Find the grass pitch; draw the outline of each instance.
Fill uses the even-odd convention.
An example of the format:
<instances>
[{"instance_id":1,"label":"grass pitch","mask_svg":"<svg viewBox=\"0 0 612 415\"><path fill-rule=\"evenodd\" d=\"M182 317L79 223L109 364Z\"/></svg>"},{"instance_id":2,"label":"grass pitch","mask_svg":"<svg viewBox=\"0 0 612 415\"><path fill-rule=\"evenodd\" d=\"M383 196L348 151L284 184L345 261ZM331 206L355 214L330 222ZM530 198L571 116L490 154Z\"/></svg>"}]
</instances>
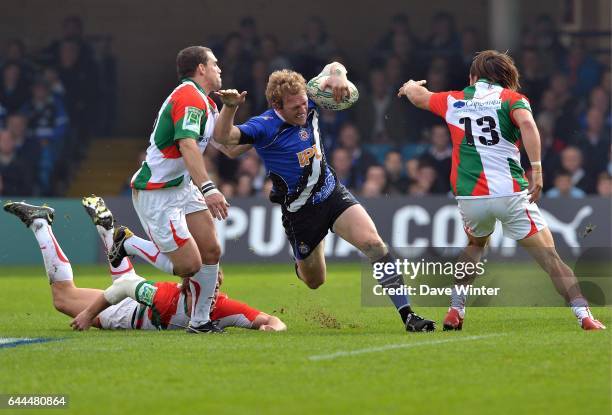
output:
<instances>
[{"instance_id":1,"label":"grass pitch","mask_svg":"<svg viewBox=\"0 0 612 415\"><path fill-rule=\"evenodd\" d=\"M109 414L114 413L164 414L173 413L327 413L546 414L609 414L611 410L611 328L603 332L582 332L567 308L469 307L463 332L404 333L393 308L365 308L360 306L360 265L329 265L328 282L313 292L297 281L290 264L246 266L224 265L226 280L224 289L229 295L282 318L290 329L285 333L267 333L233 328L227 335L195 336L183 332L103 331L95 329L81 333L71 332L68 318L54 311L43 267L2 268L0 274L0 337L48 337L62 340L0 349L0 394L69 394L69 407L57 413ZM75 267L75 282L82 287L106 287L109 282L106 267ZM440 323L445 314L445 307L419 308L420 313ZM136 268L141 276L161 280L169 278L142 264ZM598 308L593 311L610 328L612 324L611 308ZM524 270L535 278L546 278L531 265ZM19 415L41 410L18 410Z\"/></svg>"}]
</instances>

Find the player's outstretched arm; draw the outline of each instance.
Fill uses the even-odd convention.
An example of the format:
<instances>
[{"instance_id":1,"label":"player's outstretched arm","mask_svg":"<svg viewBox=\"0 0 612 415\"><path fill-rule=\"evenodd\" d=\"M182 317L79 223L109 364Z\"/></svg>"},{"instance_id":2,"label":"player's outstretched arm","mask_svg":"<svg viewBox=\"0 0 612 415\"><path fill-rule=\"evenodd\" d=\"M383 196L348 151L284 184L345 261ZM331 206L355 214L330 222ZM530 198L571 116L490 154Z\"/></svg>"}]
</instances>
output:
<instances>
[{"instance_id":1,"label":"player's outstretched arm","mask_svg":"<svg viewBox=\"0 0 612 415\"><path fill-rule=\"evenodd\" d=\"M253 328L258 330L267 331L285 331L288 327L280 319L274 316L269 315L265 313L260 313L253 322Z\"/></svg>"},{"instance_id":2,"label":"player's outstretched arm","mask_svg":"<svg viewBox=\"0 0 612 415\"><path fill-rule=\"evenodd\" d=\"M427 88L422 85L426 85L426 80L415 81L413 80L408 80L399 90L397 96L399 97L406 96L411 103L420 109L429 110L429 103L430 99L433 94Z\"/></svg>"},{"instance_id":3,"label":"player's outstretched arm","mask_svg":"<svg viewBox=\"0 0 612 415\"><path fill-rule=\"evenodd\" d=\"M253 146L249 144L237 145L229 145L221 144L213 140L210 143L217 149L230 158L234 159L249 151Z\"/></svg>"},{"instance_id":4,"label":"player's outstretched arm","mask_svg":"<svg viewBox=\"0 0 612 415\"><path fill-rule=\"evenodd\" d=\"M73 329L79 331L88 330L93 324L96 317L100 313L104 310L111 305L106 299L103 292L100 293L89 306L82 311L74 318L70 324Z\"/></svg>"},{"instance_id":5,"label":"player's outstretched arm","mask_svg":"<svg viewBox=\"0 0 612 415\"><path fill-rule=\"evenodd\" d=\"M537 201L540 197L541 191L543 187L543 183L541 159L541 142L539 132L530 110L519 108L512 111L512 117L515 123L519 127L521 134L521 138L526 152L532 167L532 172L529 189L530 199L530 203Z\"/></svg>"},{"instance_id":6,"label":"player's outstretched arm","mask_svg":"<svg viewBox=\"0 0 612 415\"><path fill-rule=\"evenodd\" d=\"M223 106L216 121L213 133L213 138L217 143L225 145L236 145L240 143L241 133L239 129L234 124L234 118L239 105L245 102L247 92L245 90L241 93L234 89L230 89L228 90L221 90L214 93L220 97L220 98L223 103Z\"/></svg>"}]
</instances>

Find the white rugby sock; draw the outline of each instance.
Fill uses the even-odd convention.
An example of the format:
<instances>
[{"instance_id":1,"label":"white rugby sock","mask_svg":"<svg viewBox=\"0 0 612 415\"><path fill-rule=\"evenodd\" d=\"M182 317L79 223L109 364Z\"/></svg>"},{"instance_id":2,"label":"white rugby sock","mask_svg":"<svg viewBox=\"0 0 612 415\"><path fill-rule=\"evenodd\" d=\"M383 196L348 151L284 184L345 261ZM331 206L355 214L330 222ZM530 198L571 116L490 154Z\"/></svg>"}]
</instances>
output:
<instances>
[{"instance_id":1,"label":"white rugby sock","mask_svg":"<svg viewBox=\"0 0 612 415\"><path fill-rule=\"evenodd\" d=\"M464 318L465 312L465 304L467 300L467 295L459 293L457 289L457 284L455 283L452 288L451 298L451 302L450 306L458 311L461 318Z\"/></svg>"},{"instance_id":2,"label":"white rugby sock","mask_svg":"<svg viewBox=\"0 0 612 415\"><path fill-rule=\"evenodd\" d=\"M173 265L168 256L160 251L152 241L145 240L135 235L125 240L124 247L128 255L133 256L137 256L159 269L169 274L173 275Z\"/></svg>"},{"instance_id":3,"label":"white rugby sock","mask_svg":"<svg viewBox=\"0 0 612 415\"><path fill-rule=\"evenodd\" d=\"M73 275L70 263L55 238L51 227L45 219L34 219L30 227L36 238L40 247L47 275L50 284L60 281L73 281Z\"/></svg>"},{"instance_id":4,"label":"white rugby sock","mask_svg":"<svg viewBox=\"0 0 612 415\"><path fill-rule=\"evenodd\" d=\"M122 261L119 267L114 267L109 262L111 277L113 281L123 275L128 274L134 273L133 267L128 257L125 257ZM103 227L99 225L96 225L96 228L100 237L101 237L107 253L108 253L111 248L113 244L113 235L114 229L107 230Z\"/></svg>"},{"instance_id":5,"label":"white rugby sock","mask_svg":"<svg viewBox=\"0 0 612 415\"><path fill-rule=\"evenodd\" d=\"M189 279L189 285L192 296L192 304L193 302L190 325L197 326L204 324L210 320L210 311L215 292L219 263L212 265L203 265L195 275Z\"/></svg>"},{"instance_id":6,"label":"white rugby sock","mask_svg":"<svg viewBox=\"0 0 612 415\"><path fill-rule=\"evenodd\" d=\"M583 297L577 297L570 300L570 306L579 323L581 323L582 319L588 317L593 319L594 318L591 313L588 304L587 300Z\"/></svg>"}]
</instances>

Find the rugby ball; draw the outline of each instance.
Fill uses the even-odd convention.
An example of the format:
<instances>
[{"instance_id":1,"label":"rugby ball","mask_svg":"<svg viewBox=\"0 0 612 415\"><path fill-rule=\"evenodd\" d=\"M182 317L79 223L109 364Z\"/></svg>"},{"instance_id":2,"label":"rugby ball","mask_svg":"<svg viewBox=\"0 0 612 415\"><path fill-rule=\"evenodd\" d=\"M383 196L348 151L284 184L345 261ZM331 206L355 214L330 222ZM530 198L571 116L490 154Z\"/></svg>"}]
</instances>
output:
<instances>
[{"instance_id":1,"label":"rugby ball","mask_svg":"<svg viewBox=\"0 0 612 415\"><path fill-rule=\"evenodd\" d=\"M331 110L343 110L349 108L356 103L359 97L359 93L357 88L352 82L348 81L350 93L350 97L344 97L341 102L336 102L333 97L330 87L323 90L319 86L329 77L325 75L320 75L310 80L307 85L307 95L315 104L321 108Z\"/></svg>"}]
</instances>

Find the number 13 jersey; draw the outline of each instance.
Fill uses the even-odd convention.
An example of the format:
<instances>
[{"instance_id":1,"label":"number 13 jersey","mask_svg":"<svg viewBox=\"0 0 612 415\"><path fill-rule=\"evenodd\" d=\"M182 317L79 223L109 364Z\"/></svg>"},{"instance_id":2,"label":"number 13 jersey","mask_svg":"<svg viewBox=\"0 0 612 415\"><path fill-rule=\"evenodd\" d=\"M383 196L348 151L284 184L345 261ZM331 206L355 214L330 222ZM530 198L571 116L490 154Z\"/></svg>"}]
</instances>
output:
<instances>
[{"instance_id":1,"label":"number 13 jersey","mask_svg":"<svg viewBox=\"0 0 612 415\"><path fill-rule=\"evenodd\" d=\"M466 88L462 91L452 91L435 93L430 97L429 110L444 118L450 131L453 149L450 179L453 192L457 198L494 197L507 196L525 191L529 184L520 163L520 131L511 113L517 109L531 110L529 102L525 96L484 79L480 79L473 85Z\"/></svg>"}]
</instances>

